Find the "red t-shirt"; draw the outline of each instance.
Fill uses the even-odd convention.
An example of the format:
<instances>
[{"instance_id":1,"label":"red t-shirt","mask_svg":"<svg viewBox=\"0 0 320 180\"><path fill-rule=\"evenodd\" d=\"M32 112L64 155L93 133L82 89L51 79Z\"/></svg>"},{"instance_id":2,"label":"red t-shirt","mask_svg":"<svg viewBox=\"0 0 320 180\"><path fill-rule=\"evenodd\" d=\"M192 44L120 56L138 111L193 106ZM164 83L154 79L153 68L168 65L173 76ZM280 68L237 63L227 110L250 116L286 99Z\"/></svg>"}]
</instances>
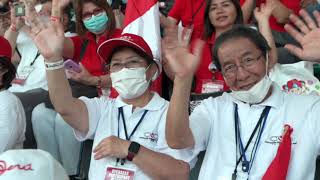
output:
<instances>
[{"instance_id":1,"label":"red t-shirt","mask_svg":"<svg viewBox=\"0 0 320 180\"><path fill-rule=\"evenodd\" d=\"M105 41L109 39L117 36L121 34L122 30L118 29L116 29L111 35L105 36L100 37L99 41L97 42L96 42L94 33L88 32L87 32L84 38L78 37L80 36L71 37L74 47L74 53L73 60L80 62L81 60L82 65L87 69L90 74L94 76L98 76L105 75L106 73L105 68L105 64L104 60L100 58L97 52L98 47ZM88 40L88 43L85 49L82 59L80 59L80 56L82 48L82 44L84 41L84 39ZM115 98L118 94L112 88L110 95L110 97Z\"/></svg>"},{"instance_id":2,"label":"red t-shirt","mask_svg":"<svg viewBox=\"0 0 320 180\"><path fill-rule=\"evenodd\" d=\"M120 29L116 29L112 35L107 36L103 36L98 40L100 41L96 42L95 37L95 35L89 32L87 32L84 38L78 37L80 36L71 37L74 47L74 53L73 60L77 61L82 63L84 67L88 70L88 72L94 76L98 76L103 75L105 74L105 70L104 68L105 62L98 56L97 51L98 47L105 41L120 34L121 34L122 31ZM85 49L82 59L80 59L81 50L84 39L88 40L88 43Z\"/></svg>"},{"instance_id":3,"label":"red t-shirt","mask_svg":"<svg viewBox=\"0 0 320 180\"><path fill-rule=\"evenodd\" d=\"M298 14L299 10L301 9L300 4L300 0L280 0L281 3L285 6L290 9L296 14ZM269 20L269 23L272 30L275 30L281 32L285 32L284 25L285 24L279 24L275 18L276 17L271 16ZM256 6L259 7L262 3L266 3L266 0L257 0L256 2ZM240 0L240 4L243 5L246 0Z\"/></svg>"},{"instance_id":4,"label":"red t-shirt","mask_svg":"<svg viewBox=\"0 0 320 180\"><path fill-rule=\"evenodd\" d=\"M194 92L197 93L202 93L202 89L204 84L209 81L209 82L212 80L217 80L222 82L223 84L223 90L226 91L229 89L225 83L222 73L219 71L214 72L214 73L209 70L209 66L212 61L212 57L211 50L213 48L215 40L215 36L213 33L213 36L207 40L204 46L202 55L201 62L195 75L196 77L196 86ZM192 48L193 48L195 44L195 42L194 42L191 44Z\"/></svg>"},{"instance_id":5,"label":"red t-shirt","mask_svg":"<svg viewBox=\"0 0 320 180\"><path fill-rule=\"evenodd\" d=\"M178 22L181 21L183 26L185 27L193 24L194 28L191 39L202 38L203 33L204 29L204 16L205 12L206 2L205 0L175 0L175 2L172 8L168 14L168 16L169 16L177 20Z\"/></svg>"}]
</instances>

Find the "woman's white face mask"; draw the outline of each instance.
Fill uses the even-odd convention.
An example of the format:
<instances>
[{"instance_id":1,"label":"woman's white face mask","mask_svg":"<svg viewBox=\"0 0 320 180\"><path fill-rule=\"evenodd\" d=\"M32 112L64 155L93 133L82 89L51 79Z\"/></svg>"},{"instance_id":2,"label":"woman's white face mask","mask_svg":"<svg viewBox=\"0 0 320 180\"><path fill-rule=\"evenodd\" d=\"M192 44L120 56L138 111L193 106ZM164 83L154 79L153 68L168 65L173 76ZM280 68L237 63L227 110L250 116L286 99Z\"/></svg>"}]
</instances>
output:
<instances>
[{"instance_id":1,"label":"woman's white face mask","mask_svg":"<svg viewBox=\"0 0 320 180\"><path fill-rule=\"evenodd\" d=\"M146 68L145 67L137 68L129 68L131 69L125 68L121 69L120 71L111 73L110 75L112 83L112 87L116 89L116 90L122 98L127 99L133 99L138 97L142 95L148 88L151 80L147 81L146 76L146 72L150 66Z\"/></svg>"}]
</instances>

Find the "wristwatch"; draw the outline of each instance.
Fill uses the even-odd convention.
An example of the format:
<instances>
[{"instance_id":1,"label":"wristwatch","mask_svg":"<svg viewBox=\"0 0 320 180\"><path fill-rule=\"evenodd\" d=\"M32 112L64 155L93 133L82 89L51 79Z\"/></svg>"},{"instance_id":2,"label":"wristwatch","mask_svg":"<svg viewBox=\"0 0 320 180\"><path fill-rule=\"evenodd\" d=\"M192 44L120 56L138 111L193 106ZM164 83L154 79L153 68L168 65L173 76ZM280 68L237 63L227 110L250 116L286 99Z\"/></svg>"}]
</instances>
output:
<instances>
[{"instance_id":1,"label":"wristwatch","mask_svg":"<svg viewBox=\"0 0 320 180\"><path fill-rule=\"evenodd\" d=\"M132 141L129 146L128 151L127 159L130 161L132 161L135 156L136 156L139 151L140 147L140 144L136 142Z\"/></svg>"}]
</instances>

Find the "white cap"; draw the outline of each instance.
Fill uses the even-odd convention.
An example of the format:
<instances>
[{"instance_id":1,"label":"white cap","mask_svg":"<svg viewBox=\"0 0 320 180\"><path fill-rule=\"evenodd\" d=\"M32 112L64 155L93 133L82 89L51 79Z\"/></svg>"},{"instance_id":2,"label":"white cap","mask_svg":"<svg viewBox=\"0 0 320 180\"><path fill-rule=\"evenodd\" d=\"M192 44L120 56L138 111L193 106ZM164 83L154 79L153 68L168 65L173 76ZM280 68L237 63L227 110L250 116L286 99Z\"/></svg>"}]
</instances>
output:
<instances>
[{"instance_id":1,"label":"white cap","mask_svg":"<svg viewBox=\"0 0 320 180\"><path fill-rule=\"evenodd\" d=\"M9 150L5 152L0 155L0 180L20 180L24 179L37 180L69 180L68 176L63 168L50 154L46 152L41 150L29 149L24 149L22 150Z\"/></svg>"}]
</instances>

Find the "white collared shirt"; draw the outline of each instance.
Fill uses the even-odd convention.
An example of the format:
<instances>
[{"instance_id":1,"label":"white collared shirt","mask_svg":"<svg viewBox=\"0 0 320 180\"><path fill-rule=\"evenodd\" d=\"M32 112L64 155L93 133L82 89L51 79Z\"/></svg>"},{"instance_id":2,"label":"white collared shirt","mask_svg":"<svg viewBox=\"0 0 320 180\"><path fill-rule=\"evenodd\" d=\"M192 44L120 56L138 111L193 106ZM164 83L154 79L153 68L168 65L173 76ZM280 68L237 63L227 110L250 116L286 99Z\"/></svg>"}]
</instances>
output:
<instances>
[{"instance_id":1,"label":"white collared shirt","mask_svg":"<svg viewBox=\"0 0 320 180\"><path fill-rule=\"evenodd\" d=\"M25 113L22 105L19 99L13 94L7 90L2 90L4 91L0 91L0 153L10 149L22 149L23 147L23 142L25 139L25 130L26 124Z\"/></svg>"},{"instance_id":2,"label":"white collared shirt","mask_svg":"<svg viewBox=\"0 0 320 180\"><path fill-rule=\"evenodd\" d=\"M136 108L132 114L132 105L129 105L123 102L119 96L117 99L110 99L105 97L90 99L83 97L80 98L87 106L89 117L89 132L85 135L78 133L80 132L74 131L78 140L82 141L89 138L94 138L93 149L99 144L101 140L112 135L117 136L118 126L118 108L123 107L126 125L128 133L130 135L146 109L148 111L143 120L130 140L135 141L147 148L151 150L169 155L177 159L186 159L191 155L191 151L174 150L169 148L165 139L165 126L168 102L162 98L156 93L154 93L153 97L149 103L143 108ZM107 166L109 165L116 166L116 159L108 157L100 160L95 160L92 153L89 174L89 179L95 180L96 179L104 179ZM123 167L124 167L136 170L135 179L143 180L151 178L144 174L134 163L127 161ZM120 119L120 138L125 139L125 134L123 126L122 119ZM194 161L190 162L190 166L194 166ZM121 165L119 165L120 169Z\"/></svg>"},{"instance_id":3,"label":"white collared shirt","mask_svg":"<svg viewBox=\"0 0 320 180\"><path fill-rule=\"evenodd\" d=\"M277 152L281 136L283 132L285 123L289 125L293 128L292 139L292 149L291 158L288 170L287 180L313 180L315 172L315 162L320 149L320 122L319 118L320 108L320 100L318 96L305 96L291 95L281 92L278 86L273 85L272 95L265 101L258 105L249 105L236 100L226 92L220 97L206 99L195 109L190 117L190 124L196 144L194 150L194 155L203 150L207 150L203 161L199 176L200 180L222 180L226 179L230 180L236 164L236 153L238 154L237 158L239 158L239 148L236 147L235 136L234 111L234 103L238 104L241 138L244 145L246 145L253 130L265 106L272 106L266 122L265 126L250 174L249 179L254 180L261 179L275 156ZM248 174L242 171L240 162L237 169L237 180L247 180ZM255 136L245 154L249 159L257 136Z\"/></svg>"}]
</instances>

